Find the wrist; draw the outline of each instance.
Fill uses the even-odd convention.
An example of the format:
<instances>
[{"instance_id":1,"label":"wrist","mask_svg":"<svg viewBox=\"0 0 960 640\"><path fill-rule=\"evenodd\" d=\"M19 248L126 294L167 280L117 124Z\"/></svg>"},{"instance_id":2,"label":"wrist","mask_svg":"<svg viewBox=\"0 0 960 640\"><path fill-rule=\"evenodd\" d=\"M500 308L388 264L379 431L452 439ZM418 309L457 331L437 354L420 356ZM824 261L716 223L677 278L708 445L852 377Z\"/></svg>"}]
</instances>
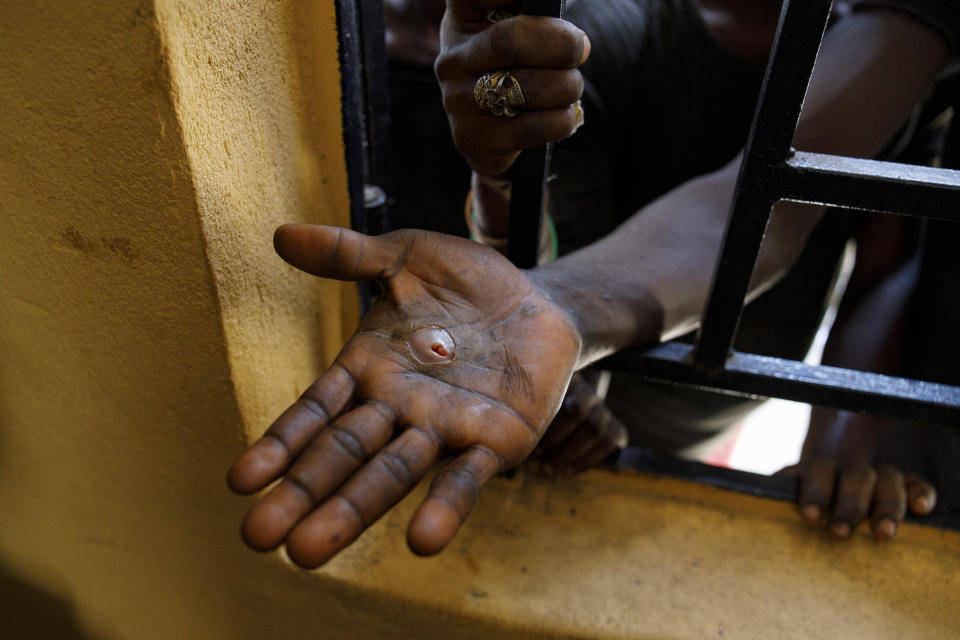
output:
<instances>
[{"instance_id":1,"label":"wrist","mask_svg":"<svg viewBox=\"0 0 960 640\"><path fill-rule=\"evenodd\" d=\"M509 230L511 182L506 177L490 176L473 172L471 180L472 193L471 230L476 231L479 235L492 238L503 238L505 243Z\"/></svg>"},{"instance_id":2,"label":"wrist","mask_svg":"<svg viewBox=\"0 0 960 640\"><path fill-rule=\"evenodd\" d=\"M642 283L609 283L602 273L596 273L594 269L583 269L572 260L563 258L557 261L539 266L527 272L528 277L535 288L565 315L579 337L580 349L577 368L582 368L621 349L658 342L663 328L663 307Z\"/></svg>"},{"instance_id":3,"label":"wrist","mask_svg":"<svg viewBox=\"0 0 960 640\"><path fill-rule=\"evenodd\" d=\"M857 466L870 464L876 447L878 433L883 424L884 419L874 415L854 413L826 407L814 406L812 410L810 424L800 457L801 463L823 458L831 459L845 466Z\"/></svg>"},{"instance_id":4,"label":"wrist","mask_svg":"<svg viewBox=\"0 0 960 640\"><path fill-rule=\"evenodd\" d=\"M472 240L493 248L506 256L509 235L511 182L507 177L491 176L473 172L471 180L471 187L465 202L465 223ZM542 223L538 253L538 264L557 259L559 244L556 229L547 210L543 210Z\"/></svg>"}]
</instances>

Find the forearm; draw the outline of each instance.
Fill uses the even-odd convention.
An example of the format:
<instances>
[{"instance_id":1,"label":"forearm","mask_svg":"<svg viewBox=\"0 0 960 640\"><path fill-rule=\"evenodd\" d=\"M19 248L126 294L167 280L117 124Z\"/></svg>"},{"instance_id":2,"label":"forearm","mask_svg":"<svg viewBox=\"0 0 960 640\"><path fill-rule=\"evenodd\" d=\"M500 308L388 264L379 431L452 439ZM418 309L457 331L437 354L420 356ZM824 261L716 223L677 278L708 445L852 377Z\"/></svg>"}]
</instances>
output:
<instances>
[{"instance_id":1,"label":"forearm","mask_svg":"<svg viewBox=\"0 0 960 640\"><path fill-rule=\"evenodd\" d=\"M891 375L901 374L904 352L903 334L905 329L907 303L914 290L919 272L919 258L915 257L868 292L848 291L841 305L824 353L823 364ZM838 459L843 462L865 464L871 460L876 443L877 432L882 423L876 416L859 414L823 407L813 407L810 424L801 455L801 461L826 457Z\"/></svg>"},{"instance_id":2,"label":"forearm","mask_svg":"<svg viewBox=\"0 0 960 640\"><path fill-rule=\"evenodd\" d=\"M582 366L621 348L674 337L695 327L705 302L736 180L738 163L737 159L716 172L688 182L644 208L605 239L534 272L533 277L556 302L569 311L583 338ZM894 12L878 11L848 17L826 35L795 138L796 146L805 150L863 157L875 155L896 131L932 83L946 59L946 46L938 34L925 26ZM819 208L794 203L779 203L771 219L750 288L750 297L760 294L791 266L819 217Z\"/></svg>"}]
</instances>

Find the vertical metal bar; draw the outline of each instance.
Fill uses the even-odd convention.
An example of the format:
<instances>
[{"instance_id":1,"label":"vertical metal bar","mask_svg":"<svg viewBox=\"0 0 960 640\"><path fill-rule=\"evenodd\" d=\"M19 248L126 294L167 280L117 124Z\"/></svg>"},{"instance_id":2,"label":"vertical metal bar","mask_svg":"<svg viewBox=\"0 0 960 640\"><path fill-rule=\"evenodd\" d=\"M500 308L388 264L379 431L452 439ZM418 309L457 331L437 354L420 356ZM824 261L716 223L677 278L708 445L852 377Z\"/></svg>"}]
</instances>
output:
<instances>
[{"instance_id":1,"label":"vertical metal bar","mask_svg":"<svg viewBox=\"0 0 960 640\"><path fill-rule=\"evenodd\" d=\"M539 250L546 189L546 179L551 147L550 144L522 152L509 173L511 181L510 224L508 243L508 256L515 265L521 268L530 268L536 266ZM563 0L524 0L523 13L531 15L562 17L564 6Z\"/></svg>"},{"instance_id":2,"label":"vertical metal bar","mask_svg":"<svg viewBox=\"0 0 960 640\"><path fill-rule=\"evenodd\" d=\"M960 169L960 82L958 82L954 90L952 105L953 112L948 132L944 141L942 154L941 163L944 168L955 169Z\"/></svg>"},{"instance_id":3,"label":"vertical metal bar","mask_svg":"<svg viewBox=\"0 0 960 640\"><path fill-rule=\"evenodd\" d=\"M369 230L365 207L364 186L368 170L366 154L366 134L364 84L359 17L355 0L336 0L336 11L341 79L343 134L347 171L351 226L355 230L365 233Z\"/></svg>"},{"instance_id":4,"label":"vertical metal bar","mask_svg":"<svg viewBox=\"0 0 960 640\"><path fill-rule=\"evenodd\" d=\"M360 21L361 49L363 60L366 137L367 172L365 182L382 191L387 198L373 210L368 205L367 216L368 233L377 234L389 231L388 213L390 196L393 192L392 142L391 137L388 68L385 33L385 17L383 0L358 0Z\"/></svg>"},{"instance_id":5,"label":"vertical metal bar","mask_svg":"<svg viewBox=\"0 0 960 640\"><path fill-rule=\"evenodd\" d=\"M776 169L787 160L804 98L830 12L832 0L787 0L783 7L774 44L740 170L730 216L724 235L722 251L715 269L708 303L703 316L695 357L696 362L709 368L722 366L730 352L751 277L772 207L779 197L771 188Z\"/></svg>"}]
</instances>

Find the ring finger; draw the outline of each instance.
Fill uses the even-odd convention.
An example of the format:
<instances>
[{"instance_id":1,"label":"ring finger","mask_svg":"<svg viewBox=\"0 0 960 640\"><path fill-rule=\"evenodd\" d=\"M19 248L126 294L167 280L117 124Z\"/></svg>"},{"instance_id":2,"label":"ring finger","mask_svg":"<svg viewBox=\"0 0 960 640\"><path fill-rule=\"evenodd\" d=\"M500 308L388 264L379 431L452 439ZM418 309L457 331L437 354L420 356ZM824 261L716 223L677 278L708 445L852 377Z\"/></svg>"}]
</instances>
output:
<instances>
[{"instance_id":1,"label":"ring finger","mask_svg":"<svg viewBox=\"0 0 960 640\"><path fill-rule=\"evenodd\" d=\"M526 112L566 108L582 97L584 86L583 77L578 70L521 69L509 69L510 74L516 81L524 100L522 111ZM476 101L474 93L477 84L482 82L482 77L472 83L464 82L455 89L448 91L445 97L445 106L449 112L462 112L468 108L483 110Z\"/></svg>"}]
</instances>

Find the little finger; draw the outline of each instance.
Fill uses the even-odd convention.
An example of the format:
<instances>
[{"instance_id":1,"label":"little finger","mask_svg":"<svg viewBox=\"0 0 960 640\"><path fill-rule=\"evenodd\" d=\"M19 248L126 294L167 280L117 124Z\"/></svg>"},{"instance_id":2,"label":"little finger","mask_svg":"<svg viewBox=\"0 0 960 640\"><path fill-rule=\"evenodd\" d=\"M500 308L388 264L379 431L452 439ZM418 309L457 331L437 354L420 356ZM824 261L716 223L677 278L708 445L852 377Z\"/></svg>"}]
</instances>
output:
<instances>
[{"instance_id":1,"label":"little finger","mask_svg":"<svg viewBox=\"0 0 960 640\"><path fill-rule=\"evenodd\" d=\"M466 518L482 488L493 475L504 468L504 461L490 449L482 446L474 446L455 459L438 472L432 483L428 494L411 518L407 534L408 545L413 552L419 555L431 555L440 551L451 541Z\"/></svg>"}]
</instances>

